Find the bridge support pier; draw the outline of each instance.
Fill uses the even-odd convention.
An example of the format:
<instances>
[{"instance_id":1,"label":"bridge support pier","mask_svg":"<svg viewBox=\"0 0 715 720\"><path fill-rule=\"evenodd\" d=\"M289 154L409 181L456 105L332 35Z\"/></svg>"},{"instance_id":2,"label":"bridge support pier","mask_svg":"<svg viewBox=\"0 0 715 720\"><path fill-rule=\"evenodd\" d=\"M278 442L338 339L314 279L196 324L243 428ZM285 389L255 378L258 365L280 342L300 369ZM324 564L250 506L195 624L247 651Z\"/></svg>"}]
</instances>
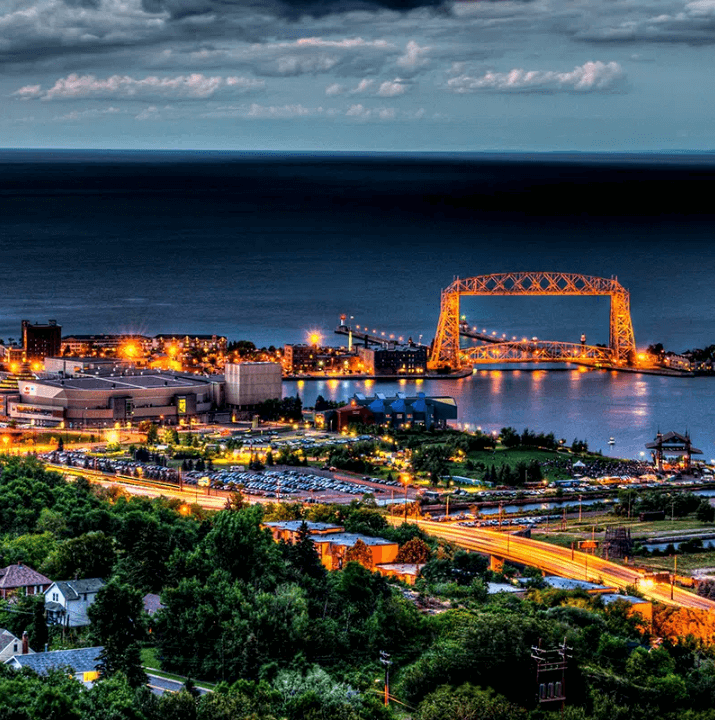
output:
<instances>
[{"instance_id":1,"label":"bridge support pier","mask_svg":"<svg viewBox=\"0 0 715 720\"><path fill-rule=\"evenodd\" d=\"M497 573L501 573L503 570L504 562L504 558L493 555L490 555L490 563L489 567L490 571Z\"/></svg>"}]
</instances>

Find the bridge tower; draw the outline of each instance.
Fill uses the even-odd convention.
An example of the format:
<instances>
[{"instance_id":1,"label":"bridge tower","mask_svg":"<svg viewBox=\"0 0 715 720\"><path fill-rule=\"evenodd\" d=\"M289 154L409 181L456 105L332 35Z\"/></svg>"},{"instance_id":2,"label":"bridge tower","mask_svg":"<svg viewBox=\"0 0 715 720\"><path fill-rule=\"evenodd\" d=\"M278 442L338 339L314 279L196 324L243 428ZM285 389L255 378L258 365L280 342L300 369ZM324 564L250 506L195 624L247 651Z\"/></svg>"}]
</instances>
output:
<instances>
[{"instance_id":1,"label":"bridge tower","mask_svg":"<svg viewBox=\"0 0 715 720\"><path fill-rule=\"evenodd\" d=\"M433 369L447 368L460 369L463 364L459 343L459 328L460 296L467 295L575 296L610 296L610 323L608 356L614 365L626 365L635 363L635 343L630 311L630 294L615 278L602 278L575 274L547 272L521 272L477 276L464 279L456 278L451 285L442 291L440 316L429 365ZM568 361L574 359L574 346L569 343L551 343L549 353L541 353L541 359ZM598 358L605 355L603 348L592 347L582 344L592 357ZM503 353L513 352L516 346L511 343L502 343ZM523 343L518 345L521 352L524 348Z\"/></svg>"}]
</instances>

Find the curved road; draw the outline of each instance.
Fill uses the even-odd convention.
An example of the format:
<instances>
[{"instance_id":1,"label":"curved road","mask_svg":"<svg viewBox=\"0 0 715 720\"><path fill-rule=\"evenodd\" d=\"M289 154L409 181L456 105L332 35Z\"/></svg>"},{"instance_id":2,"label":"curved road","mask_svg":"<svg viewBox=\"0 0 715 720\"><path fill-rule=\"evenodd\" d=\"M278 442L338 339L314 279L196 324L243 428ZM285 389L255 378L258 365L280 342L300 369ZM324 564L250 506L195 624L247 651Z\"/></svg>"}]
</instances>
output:
<instances>
[{"instance_id":1,"label":"curved road","mask_svg":"<svg viewBox=\"0 0 715 720\"><path fill-rule=\"evenodd\" d=\"M550 574L612 586L625 590L627 586L636 586L647 599L675 606L703 610L715 610L715 602L675 586L672 601L670 583L658 583L646 577L643 570L622 565L585 553L539 541L481 528L472 528L449 524L411 519L429 534L448 540L463 548L485 554L494 555L505 560L536 567ZM400 524L401 520L390 519L393 524Z\"/></svg>"}]
</instances>

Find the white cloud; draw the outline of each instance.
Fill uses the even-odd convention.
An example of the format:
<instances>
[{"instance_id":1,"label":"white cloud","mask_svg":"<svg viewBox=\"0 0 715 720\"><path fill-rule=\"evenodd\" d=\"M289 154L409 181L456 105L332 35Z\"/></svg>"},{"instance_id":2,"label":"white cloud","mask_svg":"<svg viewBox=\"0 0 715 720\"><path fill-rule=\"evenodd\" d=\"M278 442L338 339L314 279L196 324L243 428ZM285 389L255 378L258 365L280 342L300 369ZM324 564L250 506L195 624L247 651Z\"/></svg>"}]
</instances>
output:
<instances>
[{"instance_id":1,"label":"white cloud","mask_svg":"<svg viewBox=\"0 0 715 720\"><path fill-rule=\"evenodd\" d=\"M381 84L377 94L381 97L393 97L404 94L408 87L397 79L393 81L386 81Z\"/></svg>"},{"instance_id":2,"label":"white cloud","mask_svg":"<svg viewBox=\"0 0 715 720\"><path fill-rule=\"evenodd\" d=\"M420 46L415 40L410 40L407 44L404 54L397 58L396 64L405 70L415 70L428 64L429 60L425 55L432 49L428 46Z\"/></svg>"},{"instance_id":3,"label":"white cloud","mask_svg":"<svg viewBox=\"0 0 715 720\"><path fill-rule=\"evenodd\" d=\"M380 108L368 108L361 104L354 104L348 108L345 113L345 117L361 120L379 119L380 120L392 120L396 118L398 113L395 108L382 107Z\"/></svg>"},{"instance_id":4,"label":"white cloud","mask_svg":"<svg viewBox=\"0 0 715 720\"><path fill-rule=\"evenodd\" d=\"M489 71L480 76L459 75L448 80L447 87L453 92L462 94L483 91L524 92L577 92L610 91L617 89L623 82L625 75L620 65L615 62L604 63L600 61L587 62L569 72L562 72L535 70L527 71L519 68L503 73Z\"/></svg>"},{"instance_id":5,"label":"white cloud","mask_svg":"<svg viewBox=\"0 0 715 720\"><path fill-rule=\"evenodd\" d=\"M326 96L333 96L341 94L345 91L343 86L338 83L334 83L326 87L325 92Z\"/></svg>"},{"instance_id":6,"label":"white cloud","mask_svg":"<svg viewBox=\"0 0 715 720\"><path fill-rule=\"evenodd\" d=\"M35 99L41 95L41 85L30 85L19 88L10 95L18 97L25 100L31 99Z\"/></svg>"},{"instance_id":7,"label":"white cloud","mask_svg":"<svg viewBox=\"0 0 715 720\"><path fill-rule=\"evenodd\" d=\"M93 119L110 115L119 114L123 112L121 109L111 106L104 108L92 108L84 110L76 110L54 118L55 121L60 122L75 121Z\"/></svg>"},{"instance_id":8,"label":"white cloud","mask_svg":"<svg viewBox=\"0 0 715 720\"><path fill-rule=\"evenodd\" d=\"M355 88L350 91L351 94L359 94L367 92L374 84L374 80L370 79L362 79Z\"/></svg>"},{"instance_id":9,"label":"white cloud","mask_svg":"<svg viewBox=\"0 0 715 720\"><path fill-rule=\"evenodd\" d=\"M25 86L12 94L24 99L37 98L44 100L85 98L94 97L108 97L116 99L137 99L147 96L171 96L190 99L205 99L211 97L220 91L231 93L240 93L264 87L263 81L242 77L206 76L200 73L167 77L149 76L139 79L126 75L114 75L101 80L93 75L80 75L73 73L66 77L58 79L52 87L43 92L39 86Z\"/></svg>"}]
</instances>

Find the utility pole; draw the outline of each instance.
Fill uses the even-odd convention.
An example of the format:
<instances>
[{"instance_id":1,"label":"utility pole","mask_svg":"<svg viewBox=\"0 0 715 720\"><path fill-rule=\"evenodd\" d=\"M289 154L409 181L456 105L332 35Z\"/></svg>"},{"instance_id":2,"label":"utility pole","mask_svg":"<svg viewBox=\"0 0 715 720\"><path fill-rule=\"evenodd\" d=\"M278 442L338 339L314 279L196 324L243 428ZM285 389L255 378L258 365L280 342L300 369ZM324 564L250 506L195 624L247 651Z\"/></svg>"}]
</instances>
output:
<instances>
[{"instance_id":1,"label":"utility pole","mask_svg":"<svg viewBox=\"0 0 715 720\"><path fill-rule=\"evenodd\" d=\"M672 601L674 598L674 587L677 575L677 555L674 555L674 568L671 583L671 590L670 597Z\"/></svg>"},{"instance_id":2,"label":"utility pole","mask_svg":"<svg viewBox=\"0 0 715 720\"><path fill-rule=\"evenodd\" d=\"M446 518L449 518L449 503L450 495L451 494L447 493L446 498L446 512L445 514Z\"/></svg>"},{"instance_id":3,"label":"utility pole","mask_svg":"<svg viewBox=\"0 0 715 720\"><path fill-rule=\"evenodd\" d=\"M579 495L579 523L581 523L582 519L582 495Z\"/></svg>"},{"instance_id":4,"label":"utility pole","mask_svg":"<svg viewBox=\"0 0 715 720\"><path fill-rule=\"evenodd\" d=\"M384 706L388 708L389 702L389 668L392 663L390 659L390 655L384 651L380 651L380 661L385 667L384 695Z\"/></svg>"}]
</instances>

